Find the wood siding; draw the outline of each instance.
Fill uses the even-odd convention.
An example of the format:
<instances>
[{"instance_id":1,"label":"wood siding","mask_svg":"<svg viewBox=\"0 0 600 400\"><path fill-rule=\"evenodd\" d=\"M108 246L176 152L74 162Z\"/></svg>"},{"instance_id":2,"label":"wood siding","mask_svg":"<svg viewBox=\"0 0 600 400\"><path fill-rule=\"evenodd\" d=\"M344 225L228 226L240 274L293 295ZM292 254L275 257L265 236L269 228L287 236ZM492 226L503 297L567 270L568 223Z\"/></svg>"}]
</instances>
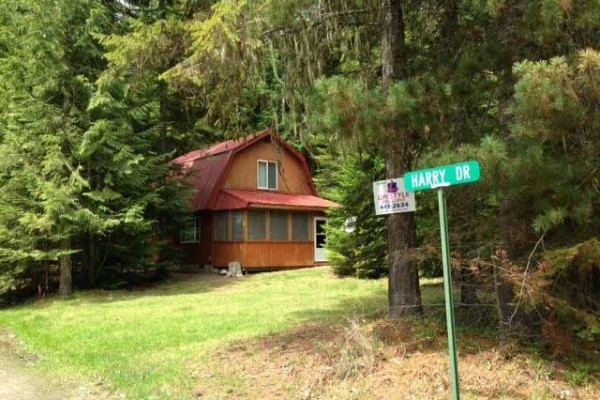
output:
<instances>
[{"instance_id":1,"label":"wood siding","mask_svg":"<svg viewBox=\"0 0 600 400\"><path fill-rule=\"evenodd\" d=\"M313 194L309 182L311 177L307 176L300 161L277 143L266 140L257 143L244 150L237 153L228 170L223 187L227 189L250 190L257 190L257 160L274 161L278 163L278 188L277 192L283 193L304 194L309 195Z\"/></svg>"},{"instance_id":2,"label":"wood siding","mask_svg":"<svg viewBox=\"0 0 600 400\"><path fill-rule=\"evenodd\" d=\"M175 238L178 245L184 252L183 264L193 264L201 266L209 263L210 252L213 239L213 219L211 213L207 213L203 212L198 215L200 219L200 243L180 243L179 237Z\"/></svg>"},{"instance_id":3,"label":"wood siding","mask_svg":"<svg viewBox=\"0 0 600 400\"><path fill-rule=\"evenodd\" d=\"M243 269L252 270L303 267L309 267L317 265L314 260L314 217L323 215L323 212L307 212L308 218L308 241L301 242L295 241L272 241L268 240L260 241L220 242L213 241L211 247L211 256L212 264L216 267L226 267L230 261L239 261ZM248 218L247 211L244 211L244 237L248 238ZM291 215L288 215L288 235L291 239ZM266 237L269 238L269 225L267 222L266 231ZM213 223L213 228L217 223ZM228 223L231 224L231 218Z\"/></svg>"},{"instance_id":4,"label":"wood siding","mask_svg":"<svg viewBox=\"0 0 600 400\"><path fill-rule=\"evenodd\" d=\"M230 261L239 261L244 269L251 270L293 268L298 267L308 267L324 264L314 262L314 217L325 215L321 212L307 212L308 218L308 241L301 242L295 241L271 241L267 239L263 241L243 241L237 242L229 241L219 242L215 241L216 214L205 212L199 214L201 225L200 229L201 235L199 243L179 243L179 237L177 241L178 245L184 252L183 265L203 265L211 263L216 267L227 267ZM244 237L248 238L248 219L247 210L243 210L244 224ZM288 214L288 238L292 237L291 214ZM269 238L269 225L267 222L266 231L266 238ZM231 231L231 217L228 222Z\"/></svg>"},{"instance_id":5,"label":"wood siding","mask_svg":"<svg viewBox=\"0 0 600 400\"><path fill-rule=\"evenodd\" d=\"M212 246L212 255L213 265L217 267L226 267L230 261L240 261L242 268L247 270L258 269L271 269L301 267L309 267L315 265L314 259L313 242L215 242Z\"/></svg>"},{"instance_id":6,"label":"wood siding","mask_svg":"<svg viewBox=\"0 0 600 400\"><path fill-rule=\"evenodd\" d=\"M200 255L199 259L202 265L210 263L211 249L211 245L213 241L213 226L214 220L211 212L202 212L201 215L201 242L199 248Z\"/></svg>"}]
</instances>

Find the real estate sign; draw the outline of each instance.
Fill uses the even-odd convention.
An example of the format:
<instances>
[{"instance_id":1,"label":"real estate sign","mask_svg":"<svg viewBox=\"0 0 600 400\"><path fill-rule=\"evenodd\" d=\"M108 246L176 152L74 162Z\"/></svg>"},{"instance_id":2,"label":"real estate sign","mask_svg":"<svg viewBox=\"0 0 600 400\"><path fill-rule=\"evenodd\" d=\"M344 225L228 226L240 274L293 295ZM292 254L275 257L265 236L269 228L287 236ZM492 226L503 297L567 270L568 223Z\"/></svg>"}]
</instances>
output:
<instances>
[{"instance_id":1,"label":"real estate sign","mask_svg":"<svg viewBox=\"0 0 600 400\"><path fill-rule=\"evenodd\" d=\"M400 178L386 180L373 182L373 189L376 215L382 215L406 212L414 212L416 209L415 194L411 192L406 191L404 187L404 180Z\"/></svg>"},{"instance_id":2,"label":"real estate sign","mask_svg":"<svg viewBox=\"0 0 600 400\"><path fill-rule=\"evenodd\" d=\"M468 161L460 163L449 165L409 172L404 175L405 185L406 190L411 192L468 183L479 181L480 177L480 166L478 161Z\"/></svg>"}]
</instances>

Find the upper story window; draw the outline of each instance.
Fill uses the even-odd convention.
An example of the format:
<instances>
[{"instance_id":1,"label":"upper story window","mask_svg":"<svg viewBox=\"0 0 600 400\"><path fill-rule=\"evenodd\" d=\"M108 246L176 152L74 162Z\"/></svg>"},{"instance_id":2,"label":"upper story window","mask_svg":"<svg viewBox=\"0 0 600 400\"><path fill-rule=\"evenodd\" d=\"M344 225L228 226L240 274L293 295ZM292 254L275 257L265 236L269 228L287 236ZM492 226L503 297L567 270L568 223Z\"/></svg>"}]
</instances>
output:
<instances>
[{"instance_id":1,"label":"upper story window","mask_svg":"<svg viewBox=\"0 0 600 400\"><path fill-rule=\"evenodd\" d=\"M276 162L272 161L258 160L258 183L257 185L259 189L277 190L278 184L278 167Z\"/></svg>"},{"instance_id":2,"label":"upper story window","mask_svg":"<svg viewBox=\"0 0 600 400\"><path fill-rule=\"evenodd\" d=\"M180 243L196 243L200 242L200 217L192 217L187 220L183 228L180 233Z\"/></svg>"}]
</instances>

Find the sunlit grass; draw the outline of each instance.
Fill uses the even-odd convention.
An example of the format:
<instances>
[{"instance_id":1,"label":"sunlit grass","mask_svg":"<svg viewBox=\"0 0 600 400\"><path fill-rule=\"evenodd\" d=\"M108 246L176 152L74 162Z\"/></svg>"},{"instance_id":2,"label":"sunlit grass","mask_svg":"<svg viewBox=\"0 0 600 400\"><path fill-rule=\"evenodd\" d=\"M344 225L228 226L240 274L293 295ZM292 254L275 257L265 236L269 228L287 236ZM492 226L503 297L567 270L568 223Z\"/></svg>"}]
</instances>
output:
<instances>
[{"instance_id":1,"label":"sunlit grass","mask_svg":"<svg viewBox=\"0 0 600 400\"><path fill-rule=\"evenodd\" d=\"M236 279L210 277L165 284L149 290L135 292L121 291L107 292L99 291L78 293L69 300L49 299L0 312L0 325L13 331L29 350L41 356L39 366L49 372L62 375L80 374L90 380L103 379L114 389L123 392L131 399L169 399L188 398L194 381L188 367L209 354L211 350L237 340L283 331L306 322L328 323L337 324L354 315L369 315L385 311L387 304L387 282L335 278L324 268L261 274Z\"/></svg>"}]
</instances>

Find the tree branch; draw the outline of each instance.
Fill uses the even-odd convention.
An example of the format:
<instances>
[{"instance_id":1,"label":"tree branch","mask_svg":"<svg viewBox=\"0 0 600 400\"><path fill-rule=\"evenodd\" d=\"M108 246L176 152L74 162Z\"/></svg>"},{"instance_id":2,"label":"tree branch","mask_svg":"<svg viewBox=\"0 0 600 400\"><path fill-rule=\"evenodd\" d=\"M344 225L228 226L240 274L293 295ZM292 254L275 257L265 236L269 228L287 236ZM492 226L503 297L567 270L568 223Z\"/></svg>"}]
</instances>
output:
<instances>
[{"instance_id":1,"label":"tree branch","mask_svg":"<svg viewBox=\"0 0 600 400\"><path fill-rule=\"evenodd\" d=\"M322 13L318 15L316 20L306 26L288 27L283 27L275 28L265 31L262 35L263 37L278 36L282 36L287 34L300 32L304 30L309 30L321 25L327 21L336 18L367 14L380 11L376 8L367 8L363 9ZM309 22L311 21L303 18L302 22ZM376 24L367 24L371 26Z\"/></svg>"}]
</instances>

